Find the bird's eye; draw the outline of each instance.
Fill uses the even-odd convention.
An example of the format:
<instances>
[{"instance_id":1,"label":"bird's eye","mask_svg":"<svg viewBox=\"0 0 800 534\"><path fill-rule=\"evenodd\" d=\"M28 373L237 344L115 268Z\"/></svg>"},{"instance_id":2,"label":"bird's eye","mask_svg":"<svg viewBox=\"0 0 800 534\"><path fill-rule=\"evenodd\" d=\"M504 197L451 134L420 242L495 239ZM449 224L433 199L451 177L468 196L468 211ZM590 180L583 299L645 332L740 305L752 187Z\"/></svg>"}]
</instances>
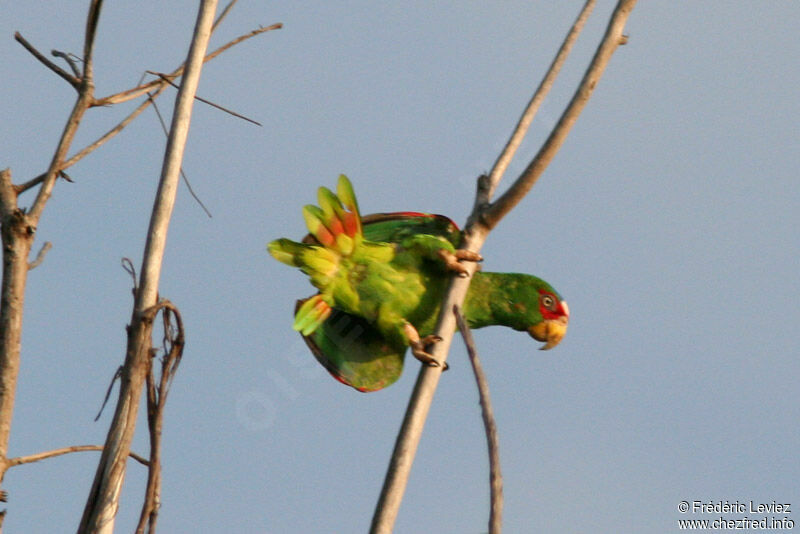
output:
<instances>
[{"instance_id":1,"label":"bird's eye","mask_svg":"<svg viewBox=\"0 0 800 534\"><path fill-rule=\"evenodd\" d=\"M556 307L556 301L553 296L548 294L541 295L541 303L543 307L551 311L555 311Z\"/></svg>"}]
</instances>

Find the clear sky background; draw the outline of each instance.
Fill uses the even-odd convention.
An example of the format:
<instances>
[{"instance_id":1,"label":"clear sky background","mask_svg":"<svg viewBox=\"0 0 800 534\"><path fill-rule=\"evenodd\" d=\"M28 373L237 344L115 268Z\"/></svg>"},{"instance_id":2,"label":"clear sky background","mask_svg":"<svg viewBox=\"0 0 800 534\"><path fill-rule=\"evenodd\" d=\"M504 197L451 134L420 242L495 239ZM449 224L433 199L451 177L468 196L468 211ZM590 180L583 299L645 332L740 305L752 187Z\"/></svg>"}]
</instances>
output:
<instances>
[{"instance_id":1,"label":"clear sky background","mask_svg":"<svg viewBox=\"0 0 800 534\"><path fill-rule=\"evenodd\" d=\"M800 222L798 123L800 116L800 4L796 2L649 1L640 1L626 26L630 44L619 49L565 145L529 196L494 230L483 250L486 270L532 272L551 282L570 303L570 331L560 347L543 354L528 336L497 327L476 332L499 424L507 532L672 532L681 518L716 519L721 514L680 514L681 500L792 503L791 518L800 526L800 361L798 357ZM163 489L160 532L337 533L366 532L419 365L412 358L399 382L384 391L365 395L335 382L314 360L291 327L293 302L313 292L305 277L268 257L264 247L271 239L305 234L300 208L345 172L354 183L363 212L410 210L445 213L462 225L473 203L475 177L489 169L583 2L241 2L214 37L212 48L260 25L282 22L285 28L247 41L206 66L198 94L264 123L262 129L197 103L184 164L193 187L214 215L210 220L182 186L170 230L160 293L181 307L189 342L167 404L163 449ZM54 242L45 262L29 275L21 371L9 454L22 455L69 445L103 443L114 407L93 423L112 375L123 360L132 282L119 263L124 256L139 264L166 140L150 110L112 141L68 171L75 183L58 182L37 233L37 243ZM486 531L489 492L486 448L474 381L460 340L456 342L432 406L395 532L477 533ZM3 2L0 20L0 162L20 183L44 171L74 100L74 91L12 40L16 29L41 50L81 51L87 2ZM196 2L107 2L101 17L95 58L98 96L134 86L146 69L168 72L184 59L196 14ZM13 469L6 474L7 532L75 532L100 455L79 453ZM614 2L601 1L503 183L508 184L529 161L560 114L602 35ZM118 532L131 532L139 513L146 471L130 463L118 519ZM74 148L93 141L135 105L89 111ZM133 450L147 454L146 427L141 419ZM159 102L168 115L175 95L172 91Z\"/></svg>"}]
</instances>

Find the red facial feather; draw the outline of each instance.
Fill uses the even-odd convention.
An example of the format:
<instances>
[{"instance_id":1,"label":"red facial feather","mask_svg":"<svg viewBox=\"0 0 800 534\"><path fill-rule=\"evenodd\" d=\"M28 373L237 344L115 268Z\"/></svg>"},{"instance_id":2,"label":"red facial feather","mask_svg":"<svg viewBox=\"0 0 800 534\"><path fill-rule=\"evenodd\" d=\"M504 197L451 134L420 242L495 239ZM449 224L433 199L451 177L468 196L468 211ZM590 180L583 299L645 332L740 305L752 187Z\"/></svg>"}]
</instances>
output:
<instances>
[{"instance_id":1,"label":"red facial feather","mask_svg":"<svg viewBox=\"0 0 800 534\"><path fill-rule=\"evenodd\" d=\"M554 294L544 290L539 290L540 295L548 295L554 299L555 305L555 310L552 310L545 307L540 300L539 309L544 319L547 320L557 319L567 315L560 299Z\"/></svg>"}]
</instances>

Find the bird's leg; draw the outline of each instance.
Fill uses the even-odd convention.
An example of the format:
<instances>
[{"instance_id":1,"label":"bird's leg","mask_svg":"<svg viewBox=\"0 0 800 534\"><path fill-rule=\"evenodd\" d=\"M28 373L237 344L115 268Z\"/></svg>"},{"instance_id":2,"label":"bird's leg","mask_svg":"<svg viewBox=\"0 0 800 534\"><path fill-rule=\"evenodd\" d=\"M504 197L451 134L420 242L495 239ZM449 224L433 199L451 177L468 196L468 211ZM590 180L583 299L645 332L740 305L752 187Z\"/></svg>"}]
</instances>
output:
<instances>
[{"instance_id":1,"label":"bird's leg","mask_svg":"<svg viewBox=\"0 0 800 534\"><path fill-rule=\"evenodd\" d=\"M444 248L440 248L437 253L442 260L448 270L456 272L459 276L463 277L467 276L467 268L458 261L461 260L477 262L484 260L480 254L467 250L458 249L452 252Z\"/></svg>"},{"instance_id":2,"label":"bird's leg","mask_svg":"<svg viewBox=\"0 0 800 534\"><path fill-rule=\"evenodd\" d=\"M482 257L480 254L466 250L455 249L451 243L442 237L425 234L416 234L403 241L402 246L408 250L412 250L421 255L432 260L440 260L444 263L447 270L454 271L458 273L461 277L467 276L467 268L459 262L459 260L472 261L482 261Z\"/></svg>"},{"instance_id":3,"label":"bird's leg","mask_svg":"<svg viewBox=\"0 0 800 534\"><path fill-rule=\"evenodd\" d=\"M421 362L429 366L437 367L441 364L430 354L425 350L427 346L435 343L441 341L441 337L437 335L429 335L421 339L418 332L414 326L406 322L403 326L403 331L406 336L413 355ZM445 362L444 370L447 370L448 366Z\"/></svg>"}]
</instances>

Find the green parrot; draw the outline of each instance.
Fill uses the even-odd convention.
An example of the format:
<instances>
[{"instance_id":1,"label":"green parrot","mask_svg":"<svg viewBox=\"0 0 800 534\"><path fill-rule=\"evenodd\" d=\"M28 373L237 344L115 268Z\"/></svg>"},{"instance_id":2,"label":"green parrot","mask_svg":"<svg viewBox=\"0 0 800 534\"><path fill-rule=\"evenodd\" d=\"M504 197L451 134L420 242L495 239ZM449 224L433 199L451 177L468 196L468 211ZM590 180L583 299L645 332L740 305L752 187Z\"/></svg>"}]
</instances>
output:
<instances>
[{"instance_id":1,"label":"green parrot","mask_svg":"<svg viewBox=\"0 0 800 534\"><path fill-rule=\"evenodd\" d=\"M450 273L466 276L466 268L460 261L481 261L480 254L458 249L462 235L455 224L445 216L411 212L380 214L361 217L352 185L346 176L340 175L336 194L323 186L318 191L319 206L308 205L303 208L303 215L310 234L300 243L283 238L270 242L267 249L275 259L303 271L320 292L297 303L293 328L301 333L314 355L336 379L363 392L379 390L393 383L401 374L406 349L426 365L439 365L425 348L439 339L432 334ZM540 348L546 350L555 347L566 334L569 316L567 304L548 283L532 275L513 273L494 273L478 271L474 274L463 307L463 313L470 328L501 325L528 332L534 339L546 343Z\"/></svg>"}]
</instances>

